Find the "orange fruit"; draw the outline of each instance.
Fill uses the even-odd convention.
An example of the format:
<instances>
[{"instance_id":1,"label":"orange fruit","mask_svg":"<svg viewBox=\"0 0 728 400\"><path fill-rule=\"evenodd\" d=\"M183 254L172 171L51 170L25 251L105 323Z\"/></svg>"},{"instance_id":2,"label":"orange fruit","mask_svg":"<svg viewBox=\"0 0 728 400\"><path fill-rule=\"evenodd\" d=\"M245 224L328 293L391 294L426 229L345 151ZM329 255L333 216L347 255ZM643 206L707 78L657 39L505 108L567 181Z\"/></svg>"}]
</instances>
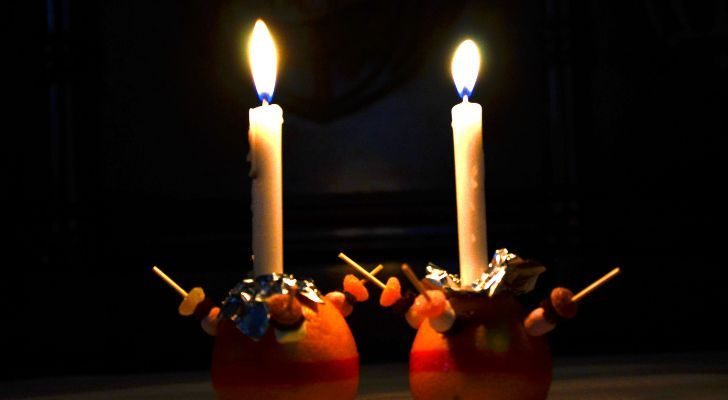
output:
<instances>
[{"instance_id":1,"label":"orange fruit","mask_svg":"<svg viewBox=\"0 0 728 400\"><path fill-rule=\"evenodd\" d=\"M546 398L551 383L552 363L550 353L545 338L528 336L522 324L525 313L519 303L509 294L498 294L491 298L484 294L470 294L461 292L450 295L449 300L458 317L455 327L444 334L436 332L427 321L420 325L410 353L410 387L413 397L418 400L438 399L541 400Z\"/></svg>"},{"instance_id":2,"label":"orange fruit","mask_svg":"<svg viewBox=\"0 0 728 400\"><path fill-rule=\"evenodd\" d=\"M242 334L230 320L225 320L220 323L213 350L211 372L213 386L219 400L264 399L303 399L322 398L355 399L359 380L359 359L354 339L341 313L329 301L322 304L301 301L306 327L306 336L298 342L281 344L277 342L272 326L258 342Z\"/></svg>"}]
</instances>

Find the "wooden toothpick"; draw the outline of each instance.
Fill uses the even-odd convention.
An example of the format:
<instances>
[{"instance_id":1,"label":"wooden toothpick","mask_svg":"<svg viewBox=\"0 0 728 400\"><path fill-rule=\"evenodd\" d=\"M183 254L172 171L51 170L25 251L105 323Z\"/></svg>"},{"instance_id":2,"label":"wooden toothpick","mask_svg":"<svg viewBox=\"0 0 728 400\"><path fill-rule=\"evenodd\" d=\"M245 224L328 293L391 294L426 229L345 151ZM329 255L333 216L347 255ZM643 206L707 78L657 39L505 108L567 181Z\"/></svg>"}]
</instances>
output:
<instances>
[{"instance_id":1,"label":"wooden toothpick","mask_svg":"<svg viewBox=\"0 0 728 400\"><path fill-rule=\"evenodd\" d=\"M339 253L338 257L344 261L356 270L378 286L383 290L386 288L386 285L368 271L362 267L343 253Z\"/></svg>"},{"instance_id":2,"label":"wooden toothpick","mask_svg":"<svg viewBox=\"0 0 728 400\"><path fill-rule=\"evenodd\" d=\"M584 289L571 298L575 302L577 302L610 280L621 272L619 267L617 267Z\"/></svg>"},{"instance_id":3,"label":"wooden toothpick","mask_svg":"<svg viewBox=\"0 0 728 400\"><path fill-rule=\"evenodd\" d=\"M426 290L419 279L416 276L409 266L405 262L401 268L404 274L421 294L429 301L431 300L429 295L428 295Z\"/></svg>"},{"instance_id":4,"label":"wooden toothpick","mask_svg":"<svg viewBox=\"0 0 728 400\"><path fill-rule=\"evenodd\" d=\"M373 277L374 276L382 270L384 269L383 265L381 264L377 265L372 271L371 269L370 273ZM366 278L361 279L361 284L365 284L370 281Z\"/></svg>"},{"instance_id":5,"label":"wooden toothpick","mask_svg":"<svg viewBox=\"0 0 728 400\"><path fill-rule=\"evenodd\" d=\"M173 280L162 271L156 266L153 266L153 271L170 286L174 289L185 299L188 295L187 291L186 291L182 288Z\"/></svg>"}]
</instances>

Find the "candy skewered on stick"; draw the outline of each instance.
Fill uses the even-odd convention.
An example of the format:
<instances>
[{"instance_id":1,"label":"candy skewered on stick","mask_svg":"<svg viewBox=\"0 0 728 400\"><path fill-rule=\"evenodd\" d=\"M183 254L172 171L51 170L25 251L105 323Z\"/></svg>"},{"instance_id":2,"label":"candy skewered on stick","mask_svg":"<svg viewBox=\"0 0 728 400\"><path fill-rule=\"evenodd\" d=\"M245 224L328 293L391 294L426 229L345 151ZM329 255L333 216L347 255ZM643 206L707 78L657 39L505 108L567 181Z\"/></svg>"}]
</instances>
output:
<instances>
[{"instance_id":1,"label":"candy skewered on stick","mask_svg":"<svg viewBox=\"0 0 728 400\"><path fill-rule=\"evenodd\" d=\"M416 276L409 266L406 262L401 268L403 272L408 279L418 291L421 295L422 294L429 302L431 299L426 290L421 282Z\"/></svg>"},{"instance_id":2,"label":"candy skewered on stick","mask_svg":"<svg viewBox=\"0 0 728 400\"><path fill-rule=\"evenodd\" d=\"M386 288L386 285L383 283L371 273L365 269L357 263L343 253L339 253L338 257L344 261L356 270L378 286L383 290Z\"/></svg>"},{"instance_id":3,"label":"candy skewered on stick","mask_svg":"<svg viewBox=\"0 0 728 400\"><path fill-rule=\"evenodd\" d=\"M406 292L404 298L403 296L400 281L395 277L393 276L387 279L386 287L380 296L380 305L384 307L393 307L394 310L398 310L403 313L409 308L414 301L416 295L410 291Z\"/></svg>"},{"instance_id":4,"label":"candy skewered on stick","mask_svg":"<svg viewBox=\"0 0 728 400\"><path fill-rule=\"evenodd\" d=\"M365 273L366 279L358 279L355 275L348 274L345 276L343 284L343 292L337 291L330 292L325 296L341 313L345 318L353 312L353 303L367 300L369 296L368 291L365 286L367 282L377 280L374 276L385 268L380 264L371 271L367 271L360 267ZM343 255L347 259L358 266L355 262L341 253L339 259Z\"/></svg>"},{"instance_id":5,"label":"candy skewered on stick","mask_svg":"<svg viewBox=\"0 0 728 400\"><path fill-rule=\"evenodd\" d=\"M153 271L163 280L183 297L183 299L178 308L179 315L188 316L194 315L199 320L204 331L210 335L215 336L217 331L217 319L220 309L214 306L213 302L205 296L204 290L198 286L187 292L172 279L156 266L153 266Z\"/></svg>"},{"instance_id":6,"label":"candy skewered on stick","mask_svg":"<svg viewBox=\"0 0 728 400\"><path fill-rule=\"evenodd\" d=\"M189 316L193 314L197 305L201 303L205 298L204 289L196 287L189 292L186 291L160 269L154 265L153 271L184 298L180 304L178 310L181 315L185 316Z\"/></svg>"},{"instance_id":7,"label":"candy skewered on stick","mask_svg":"<svg viewBox=\"0 0 728 400\"><path fill-rule=\"evenodd\" d=\"M271 318L274 321L280 326L286 328L296 325L297 326L303 319L303 314L302 307L299 300L296 297L297 291L297 287L291 287L286 294L275 294L267 298L266 302L268 306Z\"/></svg>"},{"instance_id":8,"label":"candy skewered on stick","mask_svg":"<svg viewBox=\"0 0 728 400\"><path fill-rule=\"evenodd\" d=\"M435 330L442 333L448 331L454 323L456 318L455 312L442 290L426 290L418 278L407 264L402 264L402 270L405 275L421 294L416 298L414 303L407 312L405 316L408 322L413 328L417 329L424 319L428 317L431 327Z\"/></svg>"},{"instance_id":9,"label":"candy skewered on stick","mask_svg":"<svg viewBox=\"0 0 728 400\"><path fill-rule=\"evenodd\" d=\"M300 341L306 336L307 332L303 310L303 308L297 297L298 288L296 286L288 288L288 294L275 294L267 298L266 301L269 311L270 319L271 323L274 327L274 332L276 339L279 343L292 343Z\"/></svg>"},{"instance_id":10,"label":"candy skewered on stick","mask_svg":"<svg viewBox=\"0 0 728 400\"><path fill-rule=\"evenodd\" d=\"M380 265L376 268L367 274L365 269L343 253L340 253L338 257L343 260L353 268L366 276L371 281L378 285L383 291L380 300L380 304L385 307L390 307L402 299L400 284L396 277L390 277L387 281L386 285L373 276L384 267Z\"/></svg>"},{"instance_id":11,"label":"candy skewered on stick","mask_svg":"<svg viewBox=\"0 0 728 400\"><path fill-rule=\"evenodd\" d=\"M188 292L182 288L173 280L156 266L153 266L153 271L171 287L174 289L184 298L188 297Z\"/></svg>"},{"instance_id":12,"label":"candy skewered on stick","mask_svg":"<svg viewBox=\"0 0 728 400\"><path fill-rule=\"evenodd\" d=\"M572 297L572 301L577 302L610 280L621 272L620 268L617 267L587 287L577 294Z\"/></svg>"},{"instance_id":13,"label":"candy skewered on stick","mask_svg":"<svg viewBox=\"0 0 728 400\"><path fill-rule=\"evenodd\" d=\"M560 319L571 319L576 315L578 307L578 302L595 290L603 285L621 272L620 268L617 267L575 295L568 288L558 287L551 291L550 298L542 301L539 307L533 310L524 321L524 326L528 334L532 336L541 336L553 330Z\"/></svg>"},{"instance_id":14,"label":"candy skewered on stick","mask_svg":"<svg viewBox=\"0 0 728 400\"><path fill-rule=\"evenodd\" d=\"M369 272L373 277L384 269L384 267L381 263L374 268L374 269ZM369 282L369 279L366 278L362 278L361 281L362 284L367 285L365 284Z\"/></svg>"},{"instance_id":15,"label":"candy skewered on stick","mask_svg":"<svg viewBox=\"0 0 728 400\"><path fill-rule=\"evenodd\" d=\"M368 290L366 288L366 284L371 281L368 278L358 279L355 275L351 274L347 274L344 279L343 284L343 290L353 296L357 302L362 302L368 300L369 296ZM380 264L368 273L373 276L380 272L384 267Z\"/></svg>"},{"instance_id":16,"label":"candy skewered on stick","mask_svg":"<svg viewBox=\"0 0 728 400\"><path fill-rule=\"evenodd\" d=\"M368 277L375 277L373 276L384 268L381 264L368 273L367 278L359 279L353 274L347 274L344 279L343 284L343 291L353 296L354 300L358 302L362 302L368 300L369 294L365 285L370 279ZM348 259L352 262L354 260Z\"/></svg>"}]
</instances>

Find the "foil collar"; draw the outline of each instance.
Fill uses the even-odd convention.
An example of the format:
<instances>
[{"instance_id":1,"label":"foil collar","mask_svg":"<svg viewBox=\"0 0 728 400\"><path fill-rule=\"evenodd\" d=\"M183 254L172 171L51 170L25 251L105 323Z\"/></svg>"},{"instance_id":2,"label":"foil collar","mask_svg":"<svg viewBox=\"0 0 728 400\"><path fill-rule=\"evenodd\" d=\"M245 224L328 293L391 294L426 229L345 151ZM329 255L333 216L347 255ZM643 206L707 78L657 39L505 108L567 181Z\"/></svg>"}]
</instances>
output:
<instances>
[{"instance_id":1,"label":"foil collar","mask_svg":"<svg viewBox=\"0 0 728 400\"><path fill-rule=\"evenodd\" d=\"M243 334L255 340L260 339L266 332L270 324L270 312L266 302L267 298L277 294L290 294L295 288L295 294L317 303L324 303L322 296L312 280L297 279L290 275L273 273L243 280L235 285L228 293L227 297L222 301L221 316L231 320Z\"/></svg>"},{"instance_id":2,"label":"foil collar","mask_svg":"<svg viewBox=\"0 0 728 400\"><path fill-rule=\"evenodd\" d=\"M445 270L431 263L427 267L427 273L425 278L429 283L450 291L484 292L492 296L503 291L507 291L517 295L529 292L534 289L538 276L546 270L544 266L534 261L524 259L503 248L495 251L493 257L486 270L481 277L470 285L463 288L458 275L449 273Z\"/></svg>"},{"instance_id":3,"label":"foil collar","mask_svg":"<svg viewBox=\"0 0 728 400\"><path fill-rule=\"evenodd\" d=\"M460 290L460 280L458 275L449 273L445 270L430 262L426 268L427 272L424 279L435 286L440 287L445 289Z\"/></svg>"}]
</instances>

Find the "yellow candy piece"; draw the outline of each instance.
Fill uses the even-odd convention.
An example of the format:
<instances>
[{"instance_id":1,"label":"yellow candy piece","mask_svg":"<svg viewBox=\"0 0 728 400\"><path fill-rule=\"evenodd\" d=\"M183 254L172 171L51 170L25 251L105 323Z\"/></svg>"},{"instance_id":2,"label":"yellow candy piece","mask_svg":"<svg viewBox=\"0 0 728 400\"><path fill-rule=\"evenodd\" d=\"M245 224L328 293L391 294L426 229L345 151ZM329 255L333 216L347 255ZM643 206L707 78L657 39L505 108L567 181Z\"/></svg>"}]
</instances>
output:
<instances>
[{"instance_id":1,"label":"yellow candy piece","mask_svg":"<svg viewBox=\"0 0 728 400\"><path fill-rule=\"evenodd\" d=\"M205 294L203 289L199 287L196 287L188 292L188 294L179 305L178 310L179 314L183 316L192 316L198 304L205 299Z\"/></svg>"}]
</instances>

